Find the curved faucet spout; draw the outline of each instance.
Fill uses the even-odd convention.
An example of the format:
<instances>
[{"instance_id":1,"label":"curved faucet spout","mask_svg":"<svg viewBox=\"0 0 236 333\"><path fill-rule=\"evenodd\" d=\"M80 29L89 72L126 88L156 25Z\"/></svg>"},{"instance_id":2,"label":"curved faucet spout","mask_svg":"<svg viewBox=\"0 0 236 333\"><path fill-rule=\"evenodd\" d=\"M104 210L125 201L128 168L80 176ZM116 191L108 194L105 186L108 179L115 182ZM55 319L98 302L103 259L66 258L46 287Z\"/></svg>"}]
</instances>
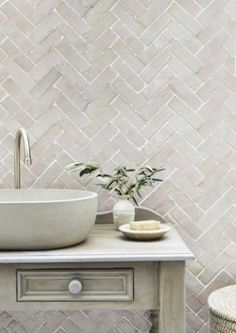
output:
<instances>
[{"instance_id":1,"label":"curved faucet spout","mask_svg":"<svg viewBox=\"0 0 236 333\"><path fill-rule=\"evenodd\" d=\"M14 164L14 184L16 189L20 189L21 187L21 179L20 160L20 153L21 143L21 139L23 140L24 150L24 164L28 166L30 166L32 163L30 146L29 139L28 135L25 129L22 128L17 131L15 139L15 145Z\"/></svg>"}]
</instances>

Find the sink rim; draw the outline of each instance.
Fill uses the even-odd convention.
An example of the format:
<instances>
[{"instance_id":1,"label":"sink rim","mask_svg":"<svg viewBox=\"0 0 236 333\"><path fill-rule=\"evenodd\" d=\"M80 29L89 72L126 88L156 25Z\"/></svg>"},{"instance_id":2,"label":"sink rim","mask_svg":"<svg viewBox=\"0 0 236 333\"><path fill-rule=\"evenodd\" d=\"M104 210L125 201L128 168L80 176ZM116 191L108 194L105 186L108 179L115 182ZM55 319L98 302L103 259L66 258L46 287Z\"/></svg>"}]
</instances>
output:
<instances>
[{"instance_id":1,"label":"sink rim","mask_svg":"<svg viewBox=\"0 0 236 333\"><path fill-rule=\"evenodd\" d=\"M21 205L26 204L46 204L61 203L65 203L78 201L82 201L94 198L95 198L99 195L95 192L86 190L78 189L68 189L48 188L31 188L27 189L0 189L0 194L6 192L10 193L11 192L44 192L42 191L53 192L58 191L63 193L64 192L71 192L75 194L78 193L82 193L86 195L82 197L79 196L75 197L60 199L53 199L44 200L40 200L36 198L34 198L31 200L24 200L23 197L21 202L18 198L12 200L2 201L0 196L0 205L13 204Z\"/></svg>"}]
</instances>

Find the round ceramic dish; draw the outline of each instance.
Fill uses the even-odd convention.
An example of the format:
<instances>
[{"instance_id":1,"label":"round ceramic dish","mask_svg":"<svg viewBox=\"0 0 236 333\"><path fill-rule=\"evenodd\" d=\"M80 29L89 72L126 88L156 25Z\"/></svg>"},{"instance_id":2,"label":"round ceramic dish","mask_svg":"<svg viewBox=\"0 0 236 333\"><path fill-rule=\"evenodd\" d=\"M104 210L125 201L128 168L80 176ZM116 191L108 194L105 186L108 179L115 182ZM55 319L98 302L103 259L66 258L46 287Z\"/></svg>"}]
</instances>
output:
<instances>
[{"instance_id":1,"label":"round ceramic dish","mask_svg":"<svg viewBox=\"0 0 236 333\"><path fill-rule=\"evenodd\" d=\"M119 229L123 234L129 238L139 240L152 240L160 238L170 231L171 228L168 226L164 224L161 224L160 229L152 230L141 231L133 230L130 229L130 224L120 225Z\"/></svg>"}]
</instances>

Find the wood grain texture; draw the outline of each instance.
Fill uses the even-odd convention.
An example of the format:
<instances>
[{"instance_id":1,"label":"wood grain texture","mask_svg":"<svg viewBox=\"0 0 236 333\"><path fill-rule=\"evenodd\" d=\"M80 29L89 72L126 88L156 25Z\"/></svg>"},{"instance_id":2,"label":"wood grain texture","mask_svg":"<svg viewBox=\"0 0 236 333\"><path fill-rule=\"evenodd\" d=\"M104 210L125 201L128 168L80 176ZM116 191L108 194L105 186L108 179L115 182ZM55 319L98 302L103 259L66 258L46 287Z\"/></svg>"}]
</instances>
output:
<instances>
[{"instance_id":1,"label":"wood grain texture","mask_svg":"<svg viewBox=\"0 0 236 333\"><path fill-rule=\"evenodd\" d=\"M161 262L159 269L159 276L160 280L159 285L160 319L159 326L160 324L158 333L186 333L185 303L185 262Z\"/></svg>"},{"instance_id":2,"label":"wood grain texture","mask_svg":"<svg viewBox=\"0 0 236 333\"><path fill-rule=\"evenodd\" d=\"M193 259L193 255L175 230L173 229L163 238L153 241L133 241L129 240L118 231L115 230L113 225L96 225L86 241L76 246L57 250L43 251L13 252L0 252L0 263L39 263L72 262L124 262L141 261L146 262L150 261L189 260Z\"/></svg>"},{"instance_id":3,"label":"wood grain texture","mask_svg":"<svg viewBox=\"0 0 236 333\"><path fill-rule=\"evenodd\" d=\"M59 269L55 270L51 269L45 270L17 270L17 301L20 302L40 301L49 302L61 301L74 302L122 302L133 301L133 291L134 287L133 268L127 269L112 268L108 269L98 269L96 267L89 269L77 269L73 270L67 269ZM71 294L68 287L71 280L78 280L82 285L81 291L76 295Z\"/></svg>"},{"instance_id":4,"label":"wood grain texture","mask_svg":"<svg viewBox=\"0 0 236 333\"><path fill-rule=\"evenodd\" d=\"M158 293L158 263L154 263L150 262L146 263L142 262L134 263L87 263L35 264L0 265L0 285L5 287L0 289L0 311L52 311L59 310L63 311L92 310L138 310L147 310L151 309L158 310L158 301L157 297ZM119 297L120 289L126 290L127 288L118 284L120 277L116 272L112 278L118 277L118 281L114 282L114 286L108 281L107 289L108 293L101 298L102 295L97 294L97 298L92 293L92 299L87 298L83 300L69 301L68 297L67 286L69 281L65 276L73 277L70 272L79 270L83 271L126 272L131 270L134 272L132 284L126 286L133 288L128 290L128 296L134 295L129 301L125 295ZM19 281L16 280L17 272L24 272L29 278L29 280L20 279L22 283L19 289ZM23 298L30 300L30 302L17 302L17 288L19 294L22 290ZM92 292L96 291L96 283L90 283L90 286L84 286ZM39 282L39 273L45 278ZM114 299L115 288L119 294ZM53 274L51 281L49 275L53 270ZM59 298L52 301L53 296ZM54 272L58 270L58 275Z\"/></svg>"}]
</instances>

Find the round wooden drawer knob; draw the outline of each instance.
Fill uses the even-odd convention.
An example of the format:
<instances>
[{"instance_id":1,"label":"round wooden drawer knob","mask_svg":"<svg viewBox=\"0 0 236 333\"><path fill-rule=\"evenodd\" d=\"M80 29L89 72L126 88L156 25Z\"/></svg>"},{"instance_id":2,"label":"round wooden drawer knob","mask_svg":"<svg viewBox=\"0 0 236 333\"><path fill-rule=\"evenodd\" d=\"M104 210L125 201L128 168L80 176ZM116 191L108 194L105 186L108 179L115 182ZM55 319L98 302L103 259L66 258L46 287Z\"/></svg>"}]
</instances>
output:
<instances>
[{"instance_id":1,"label":"round wooden drawer knob","mask_svg":"<svg viewBox=\"0 0 236 333\"><path fill-rule=\"evenodd\" d=\"M78 280L73 280L69 283L68 287L68 291L69 289L70 293L75 295L80 293L82 289L82 285L80 281Z\"/></svg>"}]
</instances>

